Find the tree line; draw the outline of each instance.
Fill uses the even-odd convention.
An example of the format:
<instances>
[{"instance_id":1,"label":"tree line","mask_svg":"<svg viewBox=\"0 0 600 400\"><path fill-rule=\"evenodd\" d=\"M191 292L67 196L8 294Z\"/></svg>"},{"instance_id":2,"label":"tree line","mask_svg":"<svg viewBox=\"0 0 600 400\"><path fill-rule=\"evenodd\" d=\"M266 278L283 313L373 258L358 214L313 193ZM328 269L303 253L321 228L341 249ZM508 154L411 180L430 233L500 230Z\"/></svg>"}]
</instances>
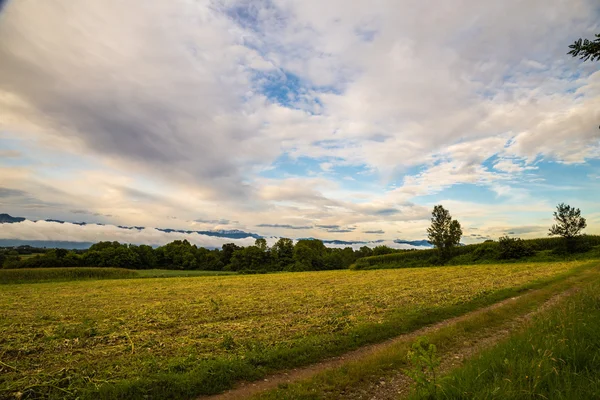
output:
<instances>
[{"instance_id":1,"label":"tree line","mask_svg":"<svg viewBox=\"0 0 600 400\"><path fill-rule=\"evenodd\" d=\"M439 255L438 262L442 264L452 257L454 248L458 246L463 233L460 223L451 216L449 212L441 205L436 205L433 210L430 227L427 229L429 242L438 250ZM572 207L564 203L559 203L553 214L555 223L549 229L548 236L562 236L566 253L576 252L577 239L587 224L586 219L582 216L579 208ZM498 239L500 250L500 259L516 259L532 255L533 251L522 239L503 236Z\"/></svg>"},{"instance_id":2,"label":"tree line","mask_svg":"<svg viewBox=\"0 0 600 400\"><path fill-rule=\"evenodd\" d=\"M283 271L310 271L343 269L347 268L359 258L402 251L381 245L371 248L364 246L355 251L352 247L338 248L329 248L319 239L301 239L296 242L288 238L281 238L269 248L264 238L256 239L254 246L239 246L233 243L224 244L220 249L209 249L192 244L186 240L177 240L157 248L147 245L137 245L106 241L94 244L87 250L72 250L60 249L44 250L44 254L32 255L41 250L27 246L0 251L0 265L4 268L98 267L116 267L134 269L159 269L229 271L252 273Z\"/></svg>"},{"instance_id":3,"label":"tree line","mask_svg":"<svg viewBox=\"0 0 600 400\"><path fill-rule=\"evenodd\" d=\"M209 249L194 245L186 240L177 240L157 248L147 245L136 245L105 241L94 244L88 250L82 251L59 249L46 250L43 254L33 255L41 250L25 246L15 249L0 250L0 266L7 268L97 267L116 267L132 269L165 269L188 270L229 271L248 273L287 271L311 271L345 269L361 258L410 251L395 249L382 245L371 248L364 246L355 251L352 247L338 248L329 248L319 239L301 239L295 242L288 238L280 238L270 248L264 238L258 238L253 246L239 246L233 243L224 244L221 249ZM434 264L444 264L455 255L454 249L459 245L463 232L461 226L442 205L436 205L432 211L431 226L427 229L429 242L438 250L438 256ZM555 224L550 228L549 236L563 236L567 253L576 251L576 239L587 225L579 209L560 203L554 213ZM504 236L498 240L500 259L517 259L532 255L533 251L527 243L519 238Z\"/></svg>"}]
</instances>

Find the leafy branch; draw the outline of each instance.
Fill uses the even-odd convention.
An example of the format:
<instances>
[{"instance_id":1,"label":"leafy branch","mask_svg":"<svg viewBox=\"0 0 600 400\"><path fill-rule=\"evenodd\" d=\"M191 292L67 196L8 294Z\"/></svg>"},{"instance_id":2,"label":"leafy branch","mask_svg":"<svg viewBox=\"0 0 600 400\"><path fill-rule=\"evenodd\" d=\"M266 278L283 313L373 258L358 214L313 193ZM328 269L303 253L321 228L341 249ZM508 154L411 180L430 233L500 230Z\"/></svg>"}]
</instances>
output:
<instances>
[{"instance_id":1,"label":"leafy branch","mask_svg":"<svg viewBox=\"0 0 600 400\"><path fill-rule=\"evenodd\" d=\"M579 57L581 60L586 61L590 60L593 61L600 60L600 34L596 34L596 39L592 40L584 39L580 38L568 47L571 49L567 54L571 55L574 57Z\"/></svg>"}]
</instances>

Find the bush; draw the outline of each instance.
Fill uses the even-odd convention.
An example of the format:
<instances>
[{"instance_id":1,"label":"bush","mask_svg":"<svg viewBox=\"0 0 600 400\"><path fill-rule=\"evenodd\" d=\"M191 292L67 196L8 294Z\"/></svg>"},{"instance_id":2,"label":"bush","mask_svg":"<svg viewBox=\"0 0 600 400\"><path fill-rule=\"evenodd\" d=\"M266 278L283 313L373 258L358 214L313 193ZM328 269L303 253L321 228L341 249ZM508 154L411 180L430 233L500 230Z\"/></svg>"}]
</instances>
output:
<instances>
[{"instance_id":1,"label":"bush","mask_svg":"<svg viewBox=\"0 0 600 400\"><path fill-rule=\"evenodd\" d=\"M529 256L533 255L535 253L532 249L525 241L520 238L511 238L507 236L503 236L505 237L500 237L498 242L499 246L499 255L500 259L518 259Z\"/></svg>"},{"instance_id":2,"label":"bush","mask_svg":"<svg viewBox=\"0 0 600 400\"><path fill-rule=\"evenodd\" d=\"M499 256L499 252L498 245L492 241L487 241L479 246L473 251L472 256L473 260L477 261L486 260L496 260Z\"/></svg>"}]
</instances>

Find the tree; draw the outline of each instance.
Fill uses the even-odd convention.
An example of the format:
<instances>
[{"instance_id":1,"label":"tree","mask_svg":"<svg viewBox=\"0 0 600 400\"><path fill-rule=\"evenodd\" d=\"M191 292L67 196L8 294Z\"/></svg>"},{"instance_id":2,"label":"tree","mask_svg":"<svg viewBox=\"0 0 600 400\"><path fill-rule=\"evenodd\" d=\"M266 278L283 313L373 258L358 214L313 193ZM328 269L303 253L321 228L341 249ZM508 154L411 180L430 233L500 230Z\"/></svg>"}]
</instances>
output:
<instances>
[{"instance_id":1,"label":"tree","mask_svg":"<svg viewBox=\"0 0 600 400\"><path fill-rule=\"evenodd\" d=\"M267 243L266 239L262 238L259 238L255 240L255 246L262 250L264 252L268 251L267 250Z\"/></svg>"},{"instance_id":2,"label":"tree","mask_svg":"<svg viewBox=\"0 0 600 400\"><path fill-rule=\"evenodd\" d=\"M357 251L356 252L356 258L368 257L373 255L373 250L367 246L363 246Z\"/></svg>"},{"instance_id":3,"label":"tree","mask_svg":"<svg viewBox=\"0 0 600 400\"><path fill-rule=\"evenodd\" d=\"M266 254L262 249L257 246L247 246L239 249L235 251L231 259L231 262L227 268L232 271L242 271L246 270L255 271L266 271L268 267L268 260L266 260Z\"/></svg>"},{"instance_id":4,"label":"tree","mask_svg":"<svg viewBox=\"0 0 600 400\"><path fill-rule=\"evenodd\" d=\"M137 253L140 259L141 269L151 269L156 268L157 264L157 258L156 254L154 250L151 246L142 244L138 246L130 245L130 249Z\"/></svg>"},{"instance_id":5,"label":"tree","mask_svg":"<svg viewBox=\"0 0 600 400\"><path fill-rule=\"evenodd\" d=\"M288 238L281 238L272 246L271 253L272 259L274 266L274 270L283 270L294 262L293 256L294 254L294 245L292 240Z\"/></svg>"},{"instance_id":6,"label":"tree","mask_svg":"<svg viewBox=\"0 0 600 400\"><path fill-rule=\"evenodd\" d=\"M581 60L586 61L593 61L600 60L600 34L596 34L596 39L592 40L584 39L580 38L568 47L571 49L567 54L571 55L574 57L580 57Z\"/></svg>"},{"instance_id":7,"label":"tree","mask_svg":"<svg viewBox=\"0 0 600 400\"><path fill-rule=\"evenodd\" d=\"M462 230L460 224L457 220L453 220L448 210L444 209L443 205L436 205L432 213L431 226L427 229L429 242L435 246L439 250L440 254L441 260L445 261L449 255L452 248L456 246L460 243L460 239L462 235Z\"/></svg>"},{"instance_id":8,"label":"tree","mask_svg":"<svg viewBox=\"0 0 600 400\"><path fill-rule=\"evenodd\" d=\"M294 248L294 252L293 256L295 263L293 266L288 267L288 269L296 271L324 270L324 256L326 253L326 247L322 241L315 239L299 239Z\"/></svg>"},{"instance_id":9,"label":"tree","mask_svg":"<svg viewBox=\"0 0 600 400\"><path fill-rule=\"evenodd\" d=\"M196 254L196 258L200 269L204 270L208 270L215 271L222 270L224 266L223 266L220 255L218 250L212 250L202 247L198 247Z\"/></svg>"},{"instance_id":10,"label":"tree","mask_svg":"<svg viewBox=\"0 0 600 400\"><path fill-rule=\"evenodd\" d=\"M375 256L390 254L396 252L391 247L384 245L378 245L373 248L372 255Z\"/></svg>"},{"instance_id":11,"label":"tree","mask_svg":"<svg viewBox=\"0 0 600 400\"><path fill-rule=\"evenodd\" d=\"M227 243L222 245L221 260L224 266L226 266L230 264L232 256L236 250L240 249L240 247L233 243Z\"/></svg>"},{"instance_id":12,"label":"tree","mask_svg":"<svg viewBox=\"0 0 600 400\"><path fill-rule=\"evenodd\" d=\"M159 265L169 269L176 269L185 270L198 269L198 264L196 258L197 247L195 245L191 245L187 240L176 240L156 249L156 253Z\"/></svg>"},{"instance_id":13,"label":"tree","mask_svg":"<svg viewBox=\"0 0 600 400\"><path fill-rule=\"evenodd\" d=\"M68 253L68 250L60 248L56 248L55 251L56 258L61 259L65 257Z\"/></svg>"},{"instance_id":14,"label":"tree","mask_svg":"<svg viewBox=\"0 0 600 400\"><path fill-rule=\"evenodd\" d=\"M558 235L563 237L568 240L580 235L581 231L587 226L586 219L581 216L580 209L572 207L563 203L557 205L557 210L553 213L556 224L552 225L549 231L549 236L553 236Z\"/></svg>"}]
</instances>

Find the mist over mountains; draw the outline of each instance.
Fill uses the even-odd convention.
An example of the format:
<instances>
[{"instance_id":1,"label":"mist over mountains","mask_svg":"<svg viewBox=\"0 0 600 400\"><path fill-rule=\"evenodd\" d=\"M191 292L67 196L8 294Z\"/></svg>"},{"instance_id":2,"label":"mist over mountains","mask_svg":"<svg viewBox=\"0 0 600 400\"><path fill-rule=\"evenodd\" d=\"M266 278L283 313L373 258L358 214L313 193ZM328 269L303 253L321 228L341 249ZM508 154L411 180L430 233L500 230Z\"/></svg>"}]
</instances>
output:
<instances>
[{"instance_id":1,"label":"mist over mountains","mask_svg":"<svg viewBox=\"0 0 600 400\"><path fill-rule=\"evenodd\" d=\"M195 244L209 248L221 247L225 243L231 242L245 246L253 244L255 239L264 237L269 243L277 241L277 237L265 237L257 233L234 229L230 230L194 230L115 225L60 220L54 219L32 220L22 217L16 217L2 212L0 216L0 224L4 225L0 232L0 246L9 246L30 245L36 247L63 248L72 249L86 249L94 243L100 241L113 241L158 246L179 239L186 239ZM318 238L330 247L356 247L367 246L372 247L384 244L398 248L428 248L432 246L425 240L408 240L398 239L391 241L382 240L362 241L350 241L322 238ZM308 239L299 237L294 239Z\"/></svg>"}]
</instances>

